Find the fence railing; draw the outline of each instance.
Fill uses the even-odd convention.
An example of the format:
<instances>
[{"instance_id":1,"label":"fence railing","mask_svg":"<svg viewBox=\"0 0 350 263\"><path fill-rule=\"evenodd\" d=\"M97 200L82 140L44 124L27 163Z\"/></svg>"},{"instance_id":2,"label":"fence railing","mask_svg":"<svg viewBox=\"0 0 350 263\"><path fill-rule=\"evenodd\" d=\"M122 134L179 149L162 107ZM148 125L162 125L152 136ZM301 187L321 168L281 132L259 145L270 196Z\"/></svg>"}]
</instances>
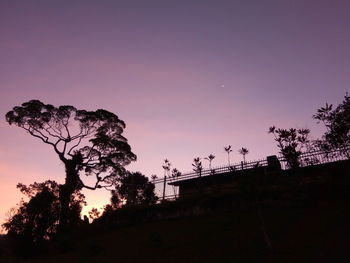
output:
<instances>
[{"instance_id":1,"label":"fence railing","mask_svg":"<svg viewBox=\"0 0 350 263\"><path fill-rule=\"evenodd\" d=\"M325 149L315 148L313 149L308 151L302 152L298 159L299 165L299 167L304 167L321 164L334 162L344 160L349 160L350 158L350 146L346 147L343 147L335 149L323 150ZM288 169L292 168L289 165L287 160L283 156L279 156L278 158L280 162L283 169Z\"/></svg>"},{"instance_id":2,"label":"fence railing","mask_svg":"<svg viewBox=\"0 0 350 263\"><path fill-rule=\"evenodd\" d=\"M255 168L256 167L267 166L267 159L260 159L262 160L257 160L253 161L236 163L229 166L218 166L214 168L210 169L204 169L200 172L189 172L181 175L177 177L170 177L168 181L169 183L186 180L194 178L203 177L209 176L217 174L221 174L238 171Z\"/></svg>"},{"instance_id":3,"label":"fence railing","mask_svg":"<svg viewBox=\"0 0 350 263\"><path fill-rule=\"evenodd\" d=\"M169 176L158 178L152 181L156 185L157 195L162 199L175 200L178 196L178 186L173 185L172 183L179 182L200 177L203 177L228 173L231 172L239 171L256 168L257 167L267 167L268 163L267 158L253 161L236 163L231 165L218 166L211 169L203 169L201 172L195 171L184 173L177 177ZM331 149L326 151L321 149L315 149L303 152L298 159L299 167L305 167L310 166L350 159L350 146L335 149ZM284 156L278 156L277 158L281 165L281 169L285 170L290 169L290 165Z\"/></svg>"}]
</instances>

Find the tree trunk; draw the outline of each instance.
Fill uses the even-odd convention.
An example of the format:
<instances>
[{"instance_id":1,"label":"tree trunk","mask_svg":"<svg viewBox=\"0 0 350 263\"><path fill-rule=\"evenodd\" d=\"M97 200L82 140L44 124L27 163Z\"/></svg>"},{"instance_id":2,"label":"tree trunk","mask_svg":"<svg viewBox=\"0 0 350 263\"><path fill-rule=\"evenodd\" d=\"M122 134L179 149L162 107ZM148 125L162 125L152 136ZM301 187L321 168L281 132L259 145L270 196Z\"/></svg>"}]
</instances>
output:
<instances>
[{"instance_id":1,"label":"tree trunk","mask_svg":"<svg viewBox=\"0 0 350 263\"><path fill-rule=\"evenodd\" d=\"M73 158L72 160L68 160L64 163L66 172L65 184L61 185L60 188L59 199L61 207L59 221L58 232L65 232L69 225L70 201L71 203L72 196L75 191L78 190L78 166L79 162Z\"/></svg>"},{"instance_id":2,"label":"tree trunk","mask_svg":"<svg viewBox=\"0 0 350 263\"><path fill-rule=\"evenodd\" d=\"M59 232L61 233L66 231L68 224L68 220L69 208L70 198L72 194L67 184L66 183L60 187L60 191L59 198L61 207L60 212L59 222L58 231Z\"/></svg>"}]
</instances>

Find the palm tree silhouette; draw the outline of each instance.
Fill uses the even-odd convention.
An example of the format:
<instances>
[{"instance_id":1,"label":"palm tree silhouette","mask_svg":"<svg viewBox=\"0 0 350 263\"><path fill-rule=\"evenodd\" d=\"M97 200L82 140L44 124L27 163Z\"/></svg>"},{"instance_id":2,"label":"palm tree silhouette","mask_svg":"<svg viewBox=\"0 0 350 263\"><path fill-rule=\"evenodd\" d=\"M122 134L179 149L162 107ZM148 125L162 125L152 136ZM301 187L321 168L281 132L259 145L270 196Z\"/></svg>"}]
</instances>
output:
<instances>
[{"instance_id":1,"label":"palm tree silhouette","mask_svg":"<svg viewBox=\"0 0 350 263\"><path fill-rule=\"evenodd\" d=\"M154 185L157 178L158 178L157 175L153 174L151 175L151 179L153 183Z\"/></svg>"},{"instance_id":2,"label":"palm tree silhouette","mask_svg":"<svg viewBox=\"0 0 350 263\"><path fill-rule=\"evenodd\" d=\"M230 144L228 147L224 147L224 150L227 152L228 156L228 164L230 167L230 152L232 152L232 149L230 148L232 148Z\"/></svg>"},{"instance_id":3,"label":"palm tree silhouette","mask_svg":"<svg viewBox=\"0 0 350 263\"><path fill-rule=\"evenodd\" d=\"M175 167L172 171L171 175L173 180L174 180L178 177L181 176L181 172L177 169ZM174 193L175 200L177 198L177 194L175 185L172 185Z\"/></svg>"},{"instance_id":4,"label":"palm tree silhouette","mask_svg":"<svg viewBox=\"0 0 350 263\"><path fill-rule=\"evenodd\" d=\"M167 159L165 159L163 164L162 166L164 170L164 176L168 175L170 170L171 164L169 160Z\"/></svg>"},{"instance_id":5,"label":"palm tree silhouette","mask_svg":"<svg viewBox=\"0 0 350 263\"><path fill-rule=\"evenodd\" d=\"M249 152L250 151L246 148L243 147L237 151L243 156L243 162L245 163L246 162L245 157Z\"/></svg>"},{"instance_id":6,"label":"palm tree silhouette","mask_svg":"<svg viewBox=\"0 0 350 263\"><path fill-rule=\"evenodd\" d=\"M213 154L211 154L207 157L203 159L205 159L209 161L209 169L212 170L211 164L213 160L215 157Z\"/></svg>"},{"instance_id":7,"label":"palm tree silhouette","mask_svg":"<svg viewBox=\"0 0 350 263\"><path fill-rule=\"evenodd\" d=\"M163 189L163 194L162 199L165 200L165 194L166 182L166 178L170 171L171 164L169 160L167 159L165 159L163 164L162 166L164 170L164 174Z\"/></svg>"},{"instance_id":8,"label":"palm tree silhouette","mask_svg":"<svg viewBox=\"0 0 350 263\"><path fill-rule=\"evenodd\" d=\"M194 158L193 162L194 161L192 164L194 173L195 172L198 173L199 177L201 177L201 173L203 169L202 162L201 162L199 157L195 158Z\"/></svg>"}]
</instances>

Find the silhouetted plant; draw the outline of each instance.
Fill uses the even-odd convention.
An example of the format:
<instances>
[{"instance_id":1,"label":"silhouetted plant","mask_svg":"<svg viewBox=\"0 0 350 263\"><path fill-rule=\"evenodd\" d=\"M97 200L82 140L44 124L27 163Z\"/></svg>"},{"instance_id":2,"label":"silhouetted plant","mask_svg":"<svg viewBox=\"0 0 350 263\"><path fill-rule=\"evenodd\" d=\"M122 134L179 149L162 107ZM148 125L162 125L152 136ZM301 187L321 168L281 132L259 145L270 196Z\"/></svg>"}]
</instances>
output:
<instances>
[{"instance_id":1,"label":"silhouetted plant","mask_svg":"<svg viewBox=\"0 0 350 263\"><path fill-rule=\"evenodd\" d=\"M148 177L139 172L127 172L120 180L116 188L111 194L117 197L114 199L118 204L122 204L126 206L143 205L148 205L156 203L158 199L154 192L155 187L153 183L149 181Z\"/></svg>"},{"instance_id":2,"label":"silhouetted plant","mask_svg":"<svg viewBox=\"0 0 350 263\"><path fill-rule=\"evenodd\" d=\"M245 163L246 162L245 157L249 152L250 151L246 148L243 147L237 151L243 156L243 162Z\"/></svg>"},{"instance_id":3,"label":"silhouetted plant","mask_svg":"<svg viewBox=\"0 0 350 263\"><path fill-rule=\"evenodd\" d=\"M164 170L164 176L168 176L171 169L171 164L169 160L167 159L165 159L163 164L162 166Z\"/></svg>"},{"instance_id":4,"label":"silhouetted plant","mask_svg":"<svg viewBox=\"0 0 350 263\"><path fill-rule=\"evenodd\" d=\"M112 190L111 193L110 204L112 209L114 210L121 207L121 201L116 190Z\"/></svg>"},{"instance_id":5,"label":"silhouetted plant","mask_svg":"<svg viewBox=\"0 0 350 263\"><path fill-rule=\"evenodd\" d=\"M152 182L155 184L156 179L158 178L157 175L153 174L154 175L151 175Z\"/></svg>"},{"instance_id":6,"label":"silhouetted plant","mask_svg":"<svg viewBox=\"0 0 350 263\"><path fill-rule=\"evenodd\" d=\"M39 244L46 240L50 240L56 235L59 222L60 208L59 196L60 186L54 181L49 180L42 183L34 183L27 186L23 184L18 184L17 187L23 194L29 198L29 202L26 202L22 199L17 208L13 208L11 215L3 225L4 228L8 231L8 235L16 239L24 241L23 246L31 246L31 244ZM80 216L82 205L86 205L84 195L76 191L71 196L69 203L67 219L71 227L78 225L81 221Z\"/></svg>"},{"instance_id":7,"label":"silhouetted plant","mask_svg":"<svg viewBox=\"0 0 350 263\"><path fill-rule=\"evenodd\" d=\"M332 104L327 104L323 107L317 110L317 113L313 115L313 118L324 124L326 128L326 131L323 136L322 139L317 141L317 145L321 147L324 150L328 151L332 149L344 148L343 153L350 159L350 154L349 150L350 144L350 97L347 92L342 103L340 103L334 110Z\"/></svg>"},{"instance_id":8,"label":"silhouetted plant","mask_svg":"<svg viewBox=\"0 0 350 263\"><path fill-rule=\"evenodd\" d=\"M95 220L95 219L99 218L100 214L100 211L96 208L92 208L88 213L91 220Z\"/></svg>"},{"instance_id":9,"label":"silhouetted plant","mask_svg":"<svg viewBox=\"0 0 350 263\"><path fill-rule=\"evenodd\" d=\"M181 172L177 169L175 167L172 171L171 175L173 179L174 180L176 180L180 175L181 177ZM174 185L172 185L174 193L175 198L177 197L176 188Z\"/></svg>"},{"instance_id":10,"label":"silhouetted plant","mask_svg":"<svg viewBox=\"0 0 350 263\"><path fill-rule=\"evenodd\" d=\"M211 164L215 157L213 154L211 154L207 157L203 159L205 159L209 161L209 169L212 170L212 168Z\"/></svg>"},{"instance_id":11,"label":"silhouetted plant","mask_svg":"<svg viewBox=\"0 0 350 263\"><path fill-rule=\"evenodd\" d=\"M69 208L69 203L74 192L83 188L94 190L98 188L109 187L115 184L119 176L125 172L124 166L135 160L136 156L132 152L126 138L122 136L123 131L125 127L125 123L114 114L105 110L100 109L96 111L77 110L74 106L62 106L56 107L49 104L45 104L38 100L32 100L15 107L6 114L6 119L9 124L14 124L25 130L34 137L51 146L65 166L66 175L64 184L60 186L60 192L59 196L60 206L60 229L63 230L67 227ZM86 185L81 178L83 174L87 175L95 179L94 185Z\"/></svg>"},{"instance_id":12,"label":"silhouetted plant","mask_svg":"<svg viewBox=\"0 0 350 263\"><path fill-rule=\"evenodd\" d=\"M162 166L164 170L163 187L163 193L162 198L164 202L165 199L166 183L167 176L169 176L170 169L171 165L170 161L167 159L165 159L163 164Z\"/></svg>"},{"instance_id":13,"label":"silhouetted plant","mask_svg":"<svg viewBox=\"0 0 350 263\"><path fill-rule=\"evenodd\" d=\"M230 144L229 146L225 147L224 148L224 149L227 153L228 157L228 166L231 166L230 161L230 152L232 152L232 149L230 148L232 148Z\"/></svg>"},{"instance_id":14,"label":"silhouetted plant","mask_svg":"<svg viewBox=\"0 0 350 263\"><path fill-rule=\"evenodd\" d=\"M178 169L174 168L172 171L172 175L171 173L173 179L175 179L179 177L180 175L181 177L181 173Z\"/></svg>"},{"instance_id":15,"label":"silhouetted plant","mask_svg":"<svg viewBox=\"0 0 350 263\"><path fill-rule=\"evenodd\" d=\"M308 137L311 130L305 129L296 129L292 128L288 129L277 129L273 126L269 128L268 133L272 133L274 136L278 146L282 155L285 159L287 163L290 168L296 168L300 166L300 162L299 158L302 152L301 150L310 142Z\"/></svg>"},{"instance_id":16,"label":"silhouetted plant","mask_svg":"<svg viewBox=\"0 0 350 263\"><path fill-rule=\"evenodd\" d=\"M200 178L201 176L201 174L203 169L202 162L201 162L199 157L195 158L194 158L192 165L193 167L193 171L197 173Z\"/></svg>"}]
</instances>

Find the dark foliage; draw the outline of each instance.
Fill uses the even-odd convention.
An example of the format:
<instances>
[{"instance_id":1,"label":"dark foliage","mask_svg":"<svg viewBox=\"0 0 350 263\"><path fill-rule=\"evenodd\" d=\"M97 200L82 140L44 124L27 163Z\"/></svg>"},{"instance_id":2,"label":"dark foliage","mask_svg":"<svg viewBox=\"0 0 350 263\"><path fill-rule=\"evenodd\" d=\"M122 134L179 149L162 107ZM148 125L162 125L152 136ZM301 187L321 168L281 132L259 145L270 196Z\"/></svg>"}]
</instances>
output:
<instances>
[{"instance_id":1,"label":"dark foliage","mask_svg":"<svg viewBox=\"0 0 350 263\"><path fill-rule=\"evenodd\" d=\"M94 220L98 218L100 215L100 213L97 208L93 208L89 211L89 215L90 219Z\"/></svg>"},{"instance_id":2,"label":"dark foliage","mask_svg":"<svg viewBox=\"0 0 350 263\"><path fill-rule=\"evenodd\" d=\"M17 188L30 199L27 203L22 199L18 207L12 210L12 214L6 223L3 224L4 228L8 231L8 235L24 235L29 237L34 242L51 239L56 234L59 218L60 205L59 198L59 190L60 186L54 181L49 180L42 183L34 183L27 186L23 184L18 184ZM84 195L76 191L71 197L69 205L69 222L72 227L80 223L80 214L82 206L86 204Z\"/></svg>"},{"instance_id":3,"label":"dark foliage","mask_svg":"<svg viewBox=\"0 0 350 263\"><path fill-rule=\"evenodd\" d=\"M243 157L243 161L245 164L245 157L249 152L250 151L246 148L243 147L238 150L238 151Z\"/></svg>"},{"instance_id":4,"label":"dark foliage","mask_svg":"<svg viewBox=\"0 0 350 263\"><path fill-rule=\"evenodd\" d=\"M269 128L269 133L272 133L274 136L281 154L286 160L290 168L296 168L300 166L300 162L299 158L302 152L302 149L310 143L309 138L310 130L306 129L296 129L292 128L288 129L277 129L273 126Z\"/></svg>"},{"instance_id":5,"label":"dark foliage","mask_svg":"<svg viewBox=\"0 0 350 263\"><path fill-rule=\"evenodd\" d=\"M113 208L116 208L124 205L124 206L147 205L154 204L158 199L154 192L155 187L153 183L149 181L149 180L146 176L139 172L127 172L120 180L119 184L116 187L114 191L112 191L111 204Z\"/></svg>"},{"instance_id":6,"label":"dark foliage","mask_svg":"<svg viewBox=\"0 0 350 263\"><path fill-rule=\"evenodd\" d=\"M197 173L200 177L203 169L202 163L199 157L196 158L195 157L192 164L193 170L193 171Z\"/></svg>"},{"instance_id":7,"label":"dark foliage","mask_svg":"<svg viewBox=\"0 0 350 263\"><path fill-rule=\"evenodd\" d=\"M337 107L333 109L333 105L326 103L325 107L321 107L313 117L315 119L324 124L327 130L323 136L322 140L317 141L318 145L322 147L325 150L330 150L336 148L348 148L350 145L350 95L346 94L342 103L340 103ZM350 153L346 152L347 155L350 159Z\"/></svg>"},{"instance_id":8,"label":"dark foliage","mask_svg":"<svg viewBox=\"0 0 350 263\"><path fill-rule=\"evenodd\" d=\"M60 206L59 197L60 186L54 181L49 180L42 183L34 183L27 186L23 184L18 184L17 187L30 201L26 202L22 199L18 207L12 209L11 214L3 226L8 232L7 236L13 241L13 246L15 253L20 256L27 256L34 253L35 249L42 247L44 242L53 239L57 233L59 221ZM77 191L72 194L69 204L68 222L71 228L78 225L80 222L80 214L82 207L85 203L84 199L85 199L84 195Z\"/></svg>"},{"instance_id":9,"label":"dark foliage","mask_svg":"<svg viewBox=\"0 0 350 263\"><path fill-rule=\"evenodd\" d=\"M65 183L60 187L59 196L61 210L59 223L62 230L66 228L68 222L69 202L74 192L83 188L94 189L113 186L120 175L125 172L124 166L135 160L136 156L132 152L126 138L122 136L123 131L125 127L125 123L112 113L101 109L94 111L79 110L72 106L67 105L56 107L52 105L43 103L37 100L32 100L15 107L6 114L6 119L10 124L14 124L25 130L34 137L51 146L65 166L66 172ZM82 179L82 175L86 175L95 179L95 183L92 185L85 184Z\"/></svg>"}]
</instances>

